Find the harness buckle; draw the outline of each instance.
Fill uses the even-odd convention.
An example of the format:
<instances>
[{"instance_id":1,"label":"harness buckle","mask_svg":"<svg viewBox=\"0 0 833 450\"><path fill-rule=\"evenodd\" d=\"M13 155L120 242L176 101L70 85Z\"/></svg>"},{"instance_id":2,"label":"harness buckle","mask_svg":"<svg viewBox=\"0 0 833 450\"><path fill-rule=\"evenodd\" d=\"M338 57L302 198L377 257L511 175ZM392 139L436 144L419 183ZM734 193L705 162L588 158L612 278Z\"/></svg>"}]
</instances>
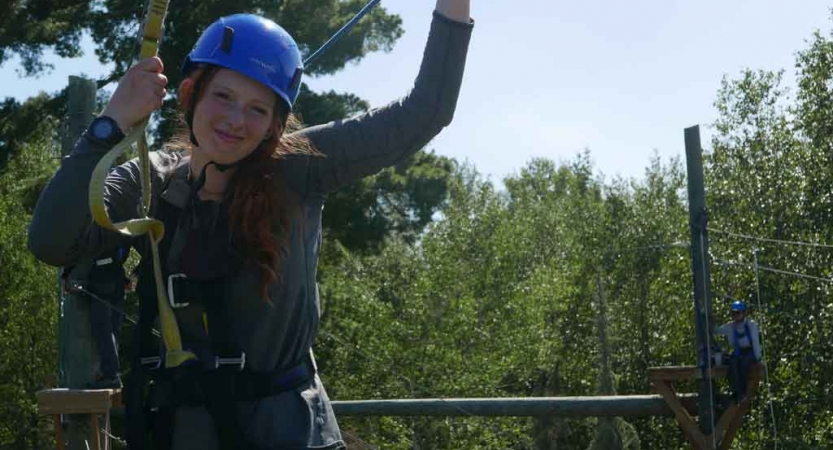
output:
<instances>
[{"instance_id":1,"label":"harness buckle","mask_svg":"<svg viewBox=\"0 0 833 450\"><path fill-rule=\"evenodd\" d=\"M150 369L152 370L156 370L160 368L162 363L162 358L158 356L154 356L152 357L142 357L140 360L140 364L143 366L151 366Z\"/></svg>"},{"instance_id":2,"label":"harness buckle","mask_svg":"<svg viewBox=\"0 0 833 450\"><path fill-rule=\"evenodd\" d=\"M186 301L179 303L176 300L175 291L175 281L180 278L186 278L186 275L183 273L178 273L176 274L172 274L168 276L167 285L167 292L170 306L175 309L183 308L189 306L190 302Z\"/></svg>"},{"instance_id":3,"label":"harness buckle","mask_svg":"<svg viewBox=\"0 0 833 450\"><path fill-rule=\"evenodd\" d=\"M241 352L241 355L238 357L227 358L215 357L215 369L219 369L220 366L231 365L231 366L236 365L238 366L237 370L241 371L244 369L246 361L246 356L245 352Z\"/></svg>"}]
</instances>

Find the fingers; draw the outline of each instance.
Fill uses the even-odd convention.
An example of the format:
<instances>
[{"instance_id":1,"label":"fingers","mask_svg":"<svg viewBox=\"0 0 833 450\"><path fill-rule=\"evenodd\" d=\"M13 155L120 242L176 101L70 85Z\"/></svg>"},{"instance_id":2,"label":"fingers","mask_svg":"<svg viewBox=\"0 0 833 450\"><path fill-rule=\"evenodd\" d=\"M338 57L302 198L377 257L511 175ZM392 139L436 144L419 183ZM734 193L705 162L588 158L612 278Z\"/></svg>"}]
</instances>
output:
<instances>
[{"instance_id":1,"label":"fingers","mask_svg":"<svg viewBox=\"0 0 833 450\"><path fill-rule=\"evenodd\" d=\"M167 77L162 73L164 66L158 56L141 60L127 71L120 82L107 107L105 113L116 119L123 131L136 125L146 118L155 110L162 106L166 93Z\"/></svg>"},{"instance_id":2,"label":"fingers","mask_svg":"<svg viewBox=\"0 0 833 450\"><path fill-rule=\"evenodd\" d=\"M136 105L140 110L144 111L148 114L154 109L160 107L165 96L166 92L167 78L160 72L156 71L162 67L158 58L151 58L136 65L129 75L129 80L132 96L136 97ZM141 101L144 98L145 102Z\"/></svg>"},{"instance_id":3,"label":"fingers","mask_svg":"<svg viewBox=\"0 0 833 450\"><path fill-rule=\"evenodd\" d=\"M132 69L151 72L162 73L164 70L164 65L162 61L159 57L155 56L153 57L144 59L135 64Z\"/></svg>"}]
</instances>

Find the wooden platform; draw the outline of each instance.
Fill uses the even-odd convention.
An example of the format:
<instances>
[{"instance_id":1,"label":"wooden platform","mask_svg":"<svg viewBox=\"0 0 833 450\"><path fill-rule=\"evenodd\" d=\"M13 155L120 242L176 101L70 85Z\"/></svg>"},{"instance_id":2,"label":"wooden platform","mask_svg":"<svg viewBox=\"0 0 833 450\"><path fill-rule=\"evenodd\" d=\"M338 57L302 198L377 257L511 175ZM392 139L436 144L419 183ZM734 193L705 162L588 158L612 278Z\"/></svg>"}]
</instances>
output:
<instances>
[{"instance_id":1,"label":"wooden platform","mask_svg":"<svg viewBox=\"0 0 833 450\"><path fill-rule=\"evenodd\" d=\"M102 430L110 431L110 408L121 406L121 390L86 390L64 389L48 389L37 392L38 409L39 415L52 415L55 427L57 448L61 450L65 449L60 415L81 414L90 416L90 424L92 432L91 449L98 450L105 450L109 447L107 439L102 446ZM100 423L99 416L104 416L104 424Z\"/></svg>"},{"instance_id":2,"label":"wooden platform","mask_svg":"<svg viewBox=\"0 0 833 450\"><path fill-rule=\"evenodd\" d=\"M677 366L649 368L649 377L653 389L661 395L672 410L686 437L694 450L728 450L742 422L744 414L748 411L756 393L764 368L761 363L751 366L747 382L745 398L739 403L732 402L719 418L711 434L705 435L700 429L696 421L683 406L673 385L674 382L695 379L726 377L728 371L727 367L712 368L707 371L694 366Z\"/></svg>"}]
</instances>

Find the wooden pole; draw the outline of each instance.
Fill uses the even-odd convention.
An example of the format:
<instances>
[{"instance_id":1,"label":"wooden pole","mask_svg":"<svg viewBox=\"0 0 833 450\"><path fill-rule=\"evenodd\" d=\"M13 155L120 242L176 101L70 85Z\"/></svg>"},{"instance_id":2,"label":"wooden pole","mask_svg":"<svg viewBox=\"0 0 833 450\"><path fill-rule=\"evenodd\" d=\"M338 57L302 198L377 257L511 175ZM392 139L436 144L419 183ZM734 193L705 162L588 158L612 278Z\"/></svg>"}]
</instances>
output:
<instances>
[{"instance_id":1,"label":"wooden pole","mask_svg":"<svg viewBox=\"0 0 833 450\"><path fill-rule=\"evenodd\" d=\"M59 374L60 386L75 389L83 388L94 379L98 363L97 353L91 336L89 301L72 294L66 294L62 292L60 297L59 334ZM75 76L69 76L67 128L62 139L62 155L68 155L83 132L89 125L95 114L97 85L94 81ZM66 430L67 448L71 450L82 449L86 450L89 435L90 419L83 417L66 416Z\"/></svg>"},{"instance_id":2,"label":"wooden pole","mask_svg":"<svg viewBox=\"0 0 833 450\"><path fill-rule=\"evenodd\" d=\"M708 368L711 363L708 359L709 352L713 345L713 333L714 323L709 292L710 282L708 251L707 214L699 126L692 126L684 130L688 181L688 191L690 222L691 259L693 276L694 307L696 320L696 334L697 366L703 369ZM711 435L714 422L713 416L715 387L708 370L704 370L705 376L700 379L699 386L700 400L698 404L699 427L704 435Z\"/></svg>"},{"instance_id":3,"label":"wooden pole","mask_svg":"<svg viewBox=\"0 0 833 450\"><path fill-rule=\"evenodd\" d=\"M659 395L629 395L623 396L567 397L511 398L452 399L401 399L383 400L337 401L331 403L337 416L444 416L448 417L547 416L574 417L628 417L673 416L672 410ZM694 396L680 395L684 408L692 411L696 408Z\"/></svg>"}]
</instances>

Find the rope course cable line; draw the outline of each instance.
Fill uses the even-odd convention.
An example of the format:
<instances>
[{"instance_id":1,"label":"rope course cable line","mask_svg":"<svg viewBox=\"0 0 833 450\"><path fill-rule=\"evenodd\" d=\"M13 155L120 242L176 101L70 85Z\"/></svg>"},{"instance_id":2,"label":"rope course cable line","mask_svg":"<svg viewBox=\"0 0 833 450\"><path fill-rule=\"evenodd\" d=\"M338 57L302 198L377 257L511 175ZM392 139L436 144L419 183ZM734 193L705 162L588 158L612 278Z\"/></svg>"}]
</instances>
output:
<instances>
[{"instance_id":1,"label":"rope course cable line","mask_svg":"<svg viewBox=\"0 0 833 450\"><path fill-rule=\"evenodd\" d=\"M731 232L719 229L707 228L709 232L750 240L787 245L791 245L833 249L833 245L799 241L783 240L770 238L766 238L738 233Z\"/></svg>"},{"instance_id":2,"label":"rope course cable line","mask_svg":"<svg viewBox=\"0 0 833 450\"><path fill-rule=\"evenodd\" d=\"M769 377L766 361L766 357L763 328L761 325L759 332L759 338L761 349L761 358L764 362L764 374L769 403L770 415L772 422L774 441L774 449L778 450L777 424L772 399L771 383ZM761 310L761 300L760 283L758 259L757 254L759 249L755 248L753 250L755 279L756 285L756 296L758 309Z\"/></svg>"},{"instance_id":3,"label":"rope course cable line","mask_svg":"<svg viewBox=\"0 0 833 450\"><path fill-rule=\"evenodd\" d=\"M131 323L134 325L138 325L136 318L134 316L130 315L123 310L115 306L110 302L93 293L77 283L70 283L68 287L68 293L81 293L93 299L106 305L109 309L118 313ZM152 331L154 335L161 338L161 334L157 329L153 328Z\"/></svg>"},{"instance_id":4,"label":"rope course cable line","mask_svg":"<svg viewBox=\"0 0 833 450\"><path fill-rule=\"evenodd\" d=\"M726 260L712 256L713 261L721 264L745 267L753 269L755 281L757 309L763 312L762 305L760 287L760 279L759 272L762 270L778 274L792 276L826 282L833 282L833 279L829 279L763 266L758 263L758 249L753 247L753 263ZM759 336L761 349L761 358L764 363L764 380L767 388L768 404L771 419L774 444L774 450L778 449L777 421L775 416L771 384L768 371L769 372L766 362L766 356L764 336L764 328L761 324L759 332ZM723 297L733 300L737 300L723 293ZM794 245L795 242L786 241ZM801 245L806 243L798 243Z\"/></svg>"},{"instance_id":5,"label":"rope course cable line","mask_svg":"<svg viewBox=\"0 0 833 450\"><path fill-rule=\"evenodd\" d=\"M763 271L813 280L828 283L833 283L833 279L804 274L803 273L795 272L759 265L758 264L758 269ZM719 258L713 256L713 260L721 264L754 268L755 264L750 262L742 261L732 261Z\"/></svg>"}]
</instances>

